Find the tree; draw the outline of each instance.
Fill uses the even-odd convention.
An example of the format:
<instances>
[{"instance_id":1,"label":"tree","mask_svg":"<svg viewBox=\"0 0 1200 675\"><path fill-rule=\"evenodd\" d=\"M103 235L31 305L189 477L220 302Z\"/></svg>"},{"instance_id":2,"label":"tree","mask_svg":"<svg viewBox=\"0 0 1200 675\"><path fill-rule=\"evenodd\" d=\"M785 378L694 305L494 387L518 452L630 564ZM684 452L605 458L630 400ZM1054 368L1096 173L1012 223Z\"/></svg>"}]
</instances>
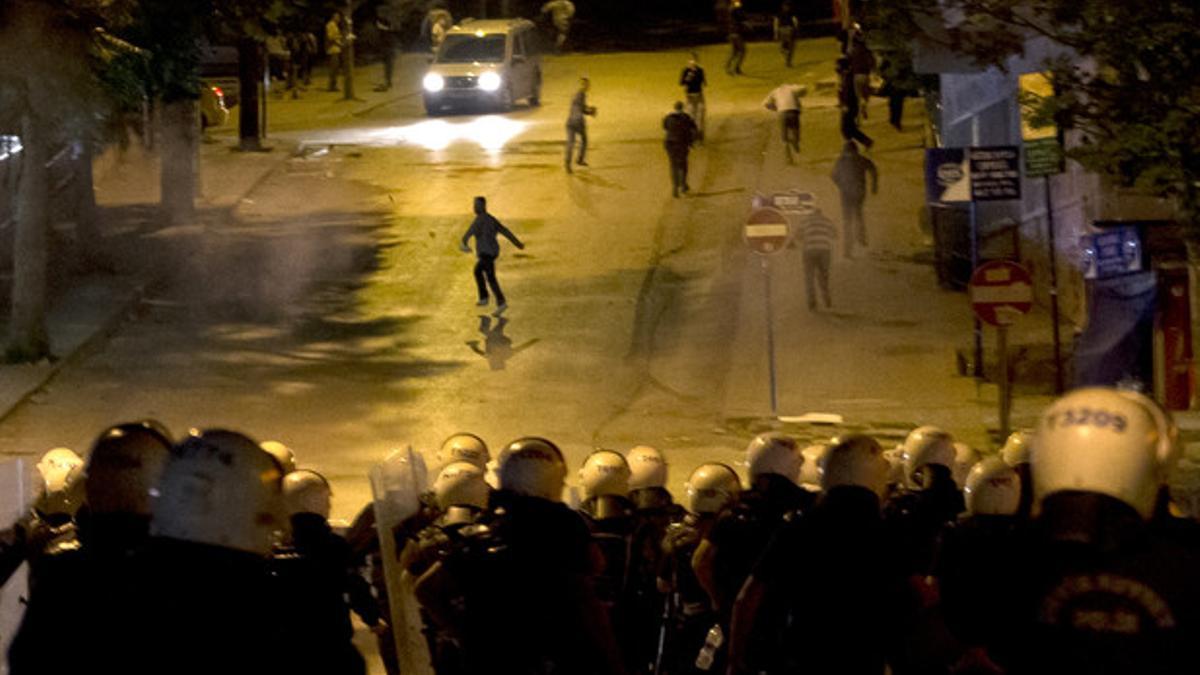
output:
<instances>
[{"instance_id":1,"label":"tree","mask_svg":"<svg viewBox=\"0 0 1200 675\"><path fill-rule=\"evenodd\" d=\"M1054 121L1074 134L1065 154L1089 170L1112 177L1125 186L1140 188L1174 201L1187 246L1191 278L1193 354L1200 355L1200 201L1200 4L1193 0L896 0L893 4L908 16L896 26L921 39L933 39L983 65L1003 67L1010 56L1022 54L1031 39L1047 40L1060 49L1045 61L1056 94L1030 102L1042 122ZM935 30L920 29L935 24Z\"/></svg>"},{"instance_id":2,"label":"tree","mask_svg":"<svg viewBox=\"0 0 1200 675\"><path fill-rule=\"evenodd\" d=\"M0 108L8 118L4 121L19 131L22 146L16 205L16 230L14 239L12 299L6 353L9 360L37 360L51 355L46 325L47 287L47 246L49 179L46 164L55 148L66 140L83 137L91 130L104 97L98 88L93 67L93 45L96 14L87 3L53 3L36 0L9 0L0 7Z\"/></svg>"}]
</instances>

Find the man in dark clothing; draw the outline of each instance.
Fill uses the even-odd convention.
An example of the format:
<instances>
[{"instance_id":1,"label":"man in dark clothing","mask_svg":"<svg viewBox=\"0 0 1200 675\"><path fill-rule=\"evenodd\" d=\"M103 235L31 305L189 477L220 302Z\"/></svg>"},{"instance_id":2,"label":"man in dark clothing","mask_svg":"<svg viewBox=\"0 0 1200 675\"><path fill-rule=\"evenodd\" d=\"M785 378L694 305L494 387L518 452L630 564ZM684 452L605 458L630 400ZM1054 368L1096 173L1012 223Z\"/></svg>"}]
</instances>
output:
<instances>
[{"instance_id":1,"label":"man in dark clothing","mask_svg":"<svg viewBox=\"0 0 1200 675\"><path fill-rule=\"evenodd\" d=\"M396 52L400 45L400 26L394 11L387 5L381 5L377 10L375 24L379 37L384 81L374 89L378 92L387 91L392 88Z\"/></svg>"},{"instance_id":2,"label":"man in dark clothing","mask_svg":"<svg viewBox=\"0 0 1200 675\"><path fill-rule=\"evenodd\" d=\"M863 119L867 119L867 105L870 94L870 76L876 65L876 60L872 51L867 47L865 35L859 31L852 40L847 57L855 94Z\"/></svg>"},{"instance_id":3,"label":"man in dark clothing","mask_svg":"<svg viewBox=\"0 0 1200 675\"><path fill-rule=\"evenodd\" d=\"M855 86L854 76L848 58L842 57L837 60L837 70L839 85L838 95L839 99L840 123L840 130L844 139L848 141L852 140L860 142L868 149L873 145L873 140L858 127L858 119L860 102Z\"/></svg>"},{"instance_id":4,"label":"man in dark clothing","mask_svg":"<svg viewBox=\"0 0 1200 675\"><path fill-rule=\"evenodd\" d=\"M745 11L740 0L733 0L729 10L728 20L729 24L729 38L731 46L731 51L725 67L727 74L732 75L742 75L742 67L746 54L746 36L747 28Z\"/></svg>"},{"instance_id":5,"label":"man in dark clothing","mask_svg":"<svg viewBox=\"0 0 1200 675\"><path fill-rule=\"evenodd\" d=\"M852 141L847 141L841 154L835 163L831 177L838 189L841 199L844 234L844 255L848 258L852 257L854 244L869 245L863 213L863 207L867 191L867 179L869 175L871 193L876 194L878 190L878 172L873 162L859 153L857 145Z\"/></svg>"},{"instance_id":6,"label":"man in dark clothing","mask_svg":"<svg viewBox=\"0 0 1200 675\"><path fill-rule=\"evenodd\" d=\"M475 237L477 261L474 271L474 275L478 291L478 306L486 306L489 300L488 285L495 296L497 305L494 315L499 316L507 309L506 299L498 283L495 273L495 261L500 252L497 234L502 235L519 248L524 250L524 244L510 231L486 211L486 197L476 196L474 202L474 210L476 216L470 227L464 234L461 241L461 250L465 252L471 251L468 241L471 237Z\"/></svg>"},{"instance_id":7,"label":"man in dark clothing","mask_svg":"<svg viewBox=\"0 0 1200 675\"><path fill-rule=\"evenodd\" d=\"M664 146L669 160L672 185L672 196L678 198L680 191L687 193L690 189L687 182L688 164L688 153L697 133L696 125L691 117L683 111L685 105L681 102L675 102L673 112L664 117L662 125L666 133Z\"/></svg>"},{"instance_id":8,"label":"man in dark clothing","mask_svg":"<svg viewBox=\"0 0 1200 675\"><path fill-rule=\"evenodd\" d=\"M782 4L779 11L774 20L774 30L776 39L780 44L780 50L784 57L786 67L791 68L795 50L796 36L799 26L799 22L791 3L786 0Z\"/></svg>"},{"instance_id":9,"label":"man in dark clothing","mask_svg":"<svg viewBox=\"0 0 1200 675\"><path fill-rule=\"evenodd\" d=\"M579 88L572 100L569 114L566 124L567 137L565 159L565 166L567 173L572 173L571 161L577 135L580 142L578 157L575 163L581 166L586 166L587 134L585 116L595 116L597 111L595 107L588 105L586 99L587 92L590 88L590 79L581 77Z\"/></svg>"},{"instance_id":10,"label":"man in dark clothing","mask_svg":"<svg viewBox=\"0 0 1200 675\"><path fill-rule=\"evenodd\" d=\"M691 117L697 128L697 140L703 140L705 129L706 108L703 90L706 84L705 70L698 64L698 55L693 51L687 66L681 73L679 84L684 87L684 91L688 108L687 112Z\"/></svg>"}]
</instances>

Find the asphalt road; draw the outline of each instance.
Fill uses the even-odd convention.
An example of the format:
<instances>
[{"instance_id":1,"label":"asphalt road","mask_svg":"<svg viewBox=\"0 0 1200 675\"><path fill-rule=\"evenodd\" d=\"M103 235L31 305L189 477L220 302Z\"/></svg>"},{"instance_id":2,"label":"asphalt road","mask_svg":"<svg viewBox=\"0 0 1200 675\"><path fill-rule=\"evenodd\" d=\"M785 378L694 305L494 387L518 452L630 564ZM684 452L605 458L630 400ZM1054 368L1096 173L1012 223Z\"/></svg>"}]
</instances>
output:
<instances>
[{"instance_id":1,"label":"asphalt road","mask_svg":"<svg viewBox=\"0 0 1200 675\"><path fill-rule=\"evenodd\" d=\"M796 167L784 166L774 116L760 107L766 92L785 79L814 85L832 73L834 41L802 42L795 70L786 71L770 44L753 44L744 78L721 73L722 45L701 50L709 81L709 140L692 153L691 196L671 199L660 121L680 94L675 84L686 53L578 55L546 59L543 105L500 115L423 116L413 71L396 97L368 112L278 134L277 141L301 147L238 205L234 221L186 232L170 283L151 295L137 318L0 425L0 451L18 454L59 445L85 449L98 430L112 422L152 415L179 432L189 427L224 426L294 446L301 464L327 474L335 488L335 517L350 518L369 498L366 471L391 450L407 444L429 451L453 431L473 430L496 448L522 435L544 435L562 444L573 467L594 447L661 446L674 465L670 483L678 490L694 465L712 458L732 462L768 413L760 266L741 241L740 230L754 192L796 187L812 190L837 222L836 196L827 175L841 144L829 94L814 91L805 111L803 156ZM987 407L973 384L952 375L953 347L964 340L969 322L962 296L937 291L930 268L913 260L929 246L915 218L921 199L918 105L912 101L908 131L896 134L881 121L884 106L877 101L867 130L880 140L873 153L883 175L883 196L868 203L873 245L856 260L834 265L835 312L816 315L805 311L797 250L785 251L774 263L781 413L841 412L851 426L898 434L909 424L939 421L970 438L981 438ZM502 320L476 308L471 256L456 251L476 195L487 195L491 211L528 245L522 253L505 243L497 268L510 305ZM580 75L593 79L590 164L567 176L562 168L563 121ZM807 438L830 434L831 429L789 426Z\"/></svg>"}]
</instances>

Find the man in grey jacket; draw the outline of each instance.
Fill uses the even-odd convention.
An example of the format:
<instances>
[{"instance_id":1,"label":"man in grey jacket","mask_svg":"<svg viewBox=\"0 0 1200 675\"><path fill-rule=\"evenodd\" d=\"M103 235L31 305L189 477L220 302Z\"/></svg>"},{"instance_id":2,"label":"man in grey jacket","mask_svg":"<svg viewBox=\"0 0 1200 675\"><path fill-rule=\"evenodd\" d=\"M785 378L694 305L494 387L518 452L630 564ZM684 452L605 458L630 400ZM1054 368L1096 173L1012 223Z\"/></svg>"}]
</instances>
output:
<instances>
[{"instance_id":1,"label":"man in grey jacket","mask_svg":"<svg viewBox=\"0 0 1200 675\"><path fill-rule=\"evenodd\" d=\"M499 317L507 308L506 299L498 283L495 273L495 261L500 251L497 235L502 235L520 249L524 249L524 245L517 237L486 210L486 198L478 195L474 200L474 210L476 217L461 239L461 251L472 252L467 240L474 236L477 262L474 268L474 276L477 286L479 299L476 306L485 307L489 301L489 285L498 305L492 314Z\"/></svg>"}]
</instances>

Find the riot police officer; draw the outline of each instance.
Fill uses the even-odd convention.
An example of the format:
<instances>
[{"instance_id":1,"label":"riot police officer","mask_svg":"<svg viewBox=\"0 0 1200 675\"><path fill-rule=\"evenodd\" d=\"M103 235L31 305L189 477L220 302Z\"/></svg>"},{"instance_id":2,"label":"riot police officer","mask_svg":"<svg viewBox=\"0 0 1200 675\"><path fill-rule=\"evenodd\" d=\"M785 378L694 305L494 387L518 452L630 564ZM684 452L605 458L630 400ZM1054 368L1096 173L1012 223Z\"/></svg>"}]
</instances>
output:
<instances>
[{"instance_id":1,"label":"riot police officer","mask_svg":"<svg viewBox=\"0 0 1200 675\"><path fill-rule=\"evenodd\" d=\"M964 508L963 497L952 477L957 454L952 435L935 426L921 426L910 432L904 443L903 460L905 479L905 489L891 498L885 506L885 517L902 530L900 546L904 547L910 574L921 579L931 573L938 536L946 524L955 520Z\"/></svg>"},{"instance_id":2,"label":"riot police officer","mask_svg":"<svg viewBox=\"0 0 1200 675\"><path fill-rule=\"evenodd\" d=\"M497 472L499 489L492 497L488 511L463 534L463 541L421 576L415 587L417 598L440 628L455 636L461 645L468 672L502 672L517 675L552 672L591 674L624 672L608 620L592 589L593 550L588 529L581 517L560 502L567 468L559 448L544 438L529 437L516 440L501 451Z\"/></svg>"},{"instance_id":3,"label":"riot police officer","mask_svg":"<svg viewBox=\"0 0 1200 675\"><path fill-rule=\"evenodd\" d=\"M1168 413L1143 394L1108 388L1082 388L1067 394L1043 411L1034 437L1031 458L1035 514L1032 546L1023 560L1030 576L1022 581L1018 607L1020 619L1014 639L996 657L1013 673L1187 673L1195 669L1195 646L1200 635L1200 586L1193 571L1200 566L1200 545L1194 527L1165 526L1155 515L1170 471L1180 456L1178 432Z\"/></svg>"},{"instance_id":4,"label":"riot police officer","mask_svg":"<svg viewBox=\"0 0 1200 675\"><path fill-rule=\"evenodd\" d=\"M328 520L331 509L332 490L326 478L315 471L300 469L284 475L282 489L285 512L290 522L290 540L272 552L271 572L277 585L284 642L296 646L287 653L295 658L292 667L297 673L306 670L350 675L366 673L365 661L352 642L353 632L350 616L352 608L370 628L381 627L378 609L365 579L359 575L352 561L352 552L345 539L331 530Z\"/></svg>"},{"instance_id":5,"label":"riot police officer","mask_svg":"<svg viewBox=\"0 0 1200 675\"><path fill-rule=\"evenodd\" d=\"M686 485L687 516L667 528L662 545L662 556L658 576L659 587L666 598L656 649L657 672L686 673L695 671L695 660L705 641L705 635L718 621L710 598L697 579L692 566L692 559L700 543L716 522L718 514L733 504L741 488L740 481L735 471L725 464L709 463L695 468Z\"/></svg>"}]
</instances>

